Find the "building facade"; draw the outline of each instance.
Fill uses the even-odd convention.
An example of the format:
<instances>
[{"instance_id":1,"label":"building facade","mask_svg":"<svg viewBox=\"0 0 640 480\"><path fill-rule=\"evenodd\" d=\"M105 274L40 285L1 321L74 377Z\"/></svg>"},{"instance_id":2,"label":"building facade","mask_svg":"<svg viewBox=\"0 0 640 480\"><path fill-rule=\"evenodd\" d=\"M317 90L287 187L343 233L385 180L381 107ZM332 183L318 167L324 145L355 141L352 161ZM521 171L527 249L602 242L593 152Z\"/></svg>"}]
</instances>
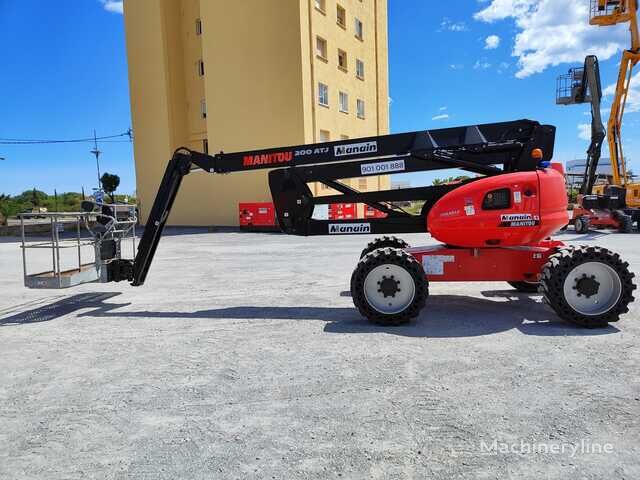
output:
<instances>
[{"instance_id":1,"label":"building facade","mask_svg":"<svg viewBox=\"0 0 640 480\"><path fill-rule=\"evenodd\" d=\"M566 164L566 174L567 180L570 186L576 188L581 187L586 167L586 159L570 160ZM613 169L610 158L601 158L598 163L596 174L596 184L613 184ZM627 182L632 182L632 176L633 172L629 171L627 173ZM628 165L632 163L629 157L625 157Z\"/></svg>"},{"instance_id":2,"label":"building facade","mask_svg":"<svg viewBox=\"0 0 640 480\"><path fill-rule=\"evenodd\" d=\"M181 146L206 152L233 151L310 143L385 134L389 131L387 36L387 0L245 0L237 2L222 0L125 0L125 20L138 198L142 221L146 220L166 165L174 150ZM238 202L271 201L265 171L223 175L212 175L194 172L185 178L168 223L172 225L238 225ZM389 177L369 177L347 180L357 190L389 189ZM321 184L310 186L315 195L336 193Z\"/></svg>"}]
</instances>

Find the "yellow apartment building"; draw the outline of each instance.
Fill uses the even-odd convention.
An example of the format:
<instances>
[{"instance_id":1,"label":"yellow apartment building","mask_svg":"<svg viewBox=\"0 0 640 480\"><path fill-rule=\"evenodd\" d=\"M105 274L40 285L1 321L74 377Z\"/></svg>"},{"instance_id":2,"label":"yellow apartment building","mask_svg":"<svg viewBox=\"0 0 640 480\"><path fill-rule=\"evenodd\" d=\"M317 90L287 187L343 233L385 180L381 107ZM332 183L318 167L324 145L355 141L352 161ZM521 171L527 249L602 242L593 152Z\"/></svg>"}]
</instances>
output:
<instances>
[{"instance_id":1,"label":"yellow apartment building","mask_svg":"<svg viewBox=\"0 0 640 480\"><path fill-rule=\"evenodd\" d=\"M234 151L310 143L383 134L389 131L388 93L387 0L125 0L124 4L137 186L142 221L146 221L163 172L174 150L181 146L207 152ZM271 201L265 171L223 175L192 173L185 178L168 223L172 225L238 225L238 202ZM389 189L390 177L367 177L346 181L359 190ZM329 188L315 184L310 187L316 196L333 193Z\"/></svg>"}]
</instances>

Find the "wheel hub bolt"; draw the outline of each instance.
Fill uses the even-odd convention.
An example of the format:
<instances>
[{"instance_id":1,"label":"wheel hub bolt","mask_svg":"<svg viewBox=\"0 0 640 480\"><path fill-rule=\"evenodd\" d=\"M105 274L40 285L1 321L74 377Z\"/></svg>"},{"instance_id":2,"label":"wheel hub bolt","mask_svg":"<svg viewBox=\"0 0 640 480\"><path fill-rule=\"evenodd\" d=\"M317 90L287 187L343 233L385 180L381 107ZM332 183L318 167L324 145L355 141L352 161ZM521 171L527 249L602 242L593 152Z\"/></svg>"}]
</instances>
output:
<instances>
[{"instance_id":1,"label":"wheel hub bolt","mask_svg":"<svg viewBox=\"0 0 640 480\"><path fill-rule=\"evenodd\" d=\"M600 283L596 279L595 275L588 276L584 272L581 277L575 279L575 285L573 288L578 292L577 296L582 298L583 294L587 299L599 293Z\"/></svg>"},{"instance_id":2,"label":"wheel hub bolt","mask_svg":"<svg viewBox=\"0 0 640 480\"><path fill-rule=\"evenodd\" d=\"M384 298L391 297L395 297L400 290L399 286L400 282L394 279L394 276L387 277L382 275L382 280L378 282L379 287L378 292L383 294Z\"/></svg>"}]
</instances>

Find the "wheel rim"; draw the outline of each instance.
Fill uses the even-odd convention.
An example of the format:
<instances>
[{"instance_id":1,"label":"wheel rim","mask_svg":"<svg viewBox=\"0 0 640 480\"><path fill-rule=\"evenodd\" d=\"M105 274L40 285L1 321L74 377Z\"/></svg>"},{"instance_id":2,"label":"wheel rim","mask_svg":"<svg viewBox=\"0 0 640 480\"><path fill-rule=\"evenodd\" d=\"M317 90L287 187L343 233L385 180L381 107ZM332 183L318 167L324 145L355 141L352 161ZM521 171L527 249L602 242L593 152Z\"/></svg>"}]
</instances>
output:
<instances>
[{"instance_id":1,"label":"wheel rim","mask_svg":"<svg viewBox=\"0 0 640 480\"><path fill-rule=\"evenodd\" d=\"M563 289L565 298L570 307L580 314L587 315L601 315L611 310L617 303L622 293L622 282L616 271L607 264L600 262L586 262L572 269L565 279Z\"/></svg>"},{"instance_id":2,"label":"wheel rim","mask_svg":"<svg viewBox=\"0 0 640 480\"><path fill-rule=\"evenodd\" d=\"M575 222L575 228L577 231L581 231L582 229L582 221L579 217Z\"/></svg>"},{"instance_id":3,"label":"wheel rim","mask_svg":"<svg viewBox=\"0 0 640 480\"><path fill-rule=\"evenodd\" d=\"M412 275L405 269L399 265L391 264L383 264L372 269L367 275L364 282L364 295L368 303L372 308L380 313L390 315L399 313L406 309L412 302L415 296L415 283Z\"/></svg>"}]
</instances>

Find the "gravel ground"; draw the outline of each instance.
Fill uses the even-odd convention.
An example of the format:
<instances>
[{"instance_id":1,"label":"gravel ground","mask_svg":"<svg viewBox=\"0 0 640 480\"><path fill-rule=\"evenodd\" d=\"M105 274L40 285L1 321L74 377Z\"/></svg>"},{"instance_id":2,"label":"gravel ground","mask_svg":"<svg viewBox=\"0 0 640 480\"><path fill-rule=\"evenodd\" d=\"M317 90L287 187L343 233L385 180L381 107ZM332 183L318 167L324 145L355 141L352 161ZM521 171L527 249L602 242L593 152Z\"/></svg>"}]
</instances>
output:
<instances>
[{"instance_id":1,"label":"gravel ground","mask_svg":"<svg viewBox=\"0 0 640 480\"><path fill-rule=\"evenodd\" d=\"M0 240L0 478L281 479L459 479L604 479L640 479L640 448L639 311L637 303L621 321L603 330L585 330L564 324L533 295L517 294L504 283L432 284L427 306L414 324L398 328L372 327L357 315L347 292L350 273L368 237L302 238L271 234L183 233L163 238L146 285L137 289L124 284L90 284L61 292L23 289L20 256L16 240ZM601 244L622 254L635 272L640 272L639 236L615 234L578 235L567 233L559 237L570 243ZM434 243L426 235L406 235L412 245Z\"/></svg>"}]
</instances>

